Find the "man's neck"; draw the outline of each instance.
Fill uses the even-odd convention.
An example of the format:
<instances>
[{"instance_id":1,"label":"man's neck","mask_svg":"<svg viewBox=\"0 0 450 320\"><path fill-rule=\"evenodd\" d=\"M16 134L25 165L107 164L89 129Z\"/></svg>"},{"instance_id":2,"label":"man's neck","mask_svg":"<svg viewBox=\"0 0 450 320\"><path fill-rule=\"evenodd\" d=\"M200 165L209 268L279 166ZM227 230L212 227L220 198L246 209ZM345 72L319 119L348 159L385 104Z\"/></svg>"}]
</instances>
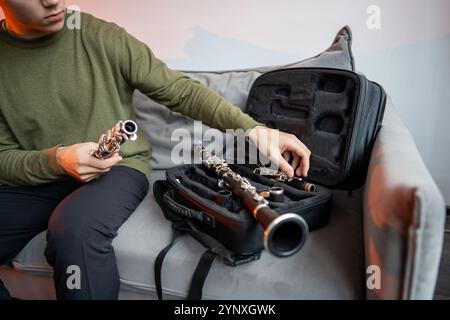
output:
<instances>
[{"instance_id":1,"label":"man's neck","mask_svg":"<svg viewBox=\"0 0 450 320\"><path fill-rule=\"evenodd\" d=\"M4 29L5 31L15 36L16 37L26 40L31 40L39 38L51 34L49 33L45 33L37 30L22 26L19 24L10 23L10 20L5 20L4 25L3 23Z\"/></svg>"}]
</instances>

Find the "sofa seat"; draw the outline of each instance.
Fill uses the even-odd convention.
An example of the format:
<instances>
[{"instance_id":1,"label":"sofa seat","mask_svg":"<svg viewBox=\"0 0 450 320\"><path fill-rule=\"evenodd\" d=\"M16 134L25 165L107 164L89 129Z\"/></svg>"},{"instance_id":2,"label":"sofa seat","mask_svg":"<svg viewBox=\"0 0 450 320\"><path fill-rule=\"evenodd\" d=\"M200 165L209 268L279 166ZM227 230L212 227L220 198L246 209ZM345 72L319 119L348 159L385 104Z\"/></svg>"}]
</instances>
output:
<instances>
[{"instance_id":1,"label":"sofa seat","mask_svg":"<svg viewBox=\"0 0 450 320\"><path fill-rule=\"evenodd\" d=\"M354 194L353 199L348 199L346 192L335 192L331 218L327 226L310 234L305 245L299 253L292 257L282 259L274 257L264 250L260 260L234 268L227 266L216 258L205 283L203 294L204 299L361 299L365 298L364 259L362 234L361 191ZM159 252L170 242L172 234L170 222L165 219L150 191L138 208L120 229L117 238L113 241L121 282L120 299L156 299L154 276L154 262ZM50 299L54 297L51 273L51 267L47 264L43 255L46 242L45 231L32 240L13 261L13 270L2 269L0 274L14 296L26 298L31 294L40 292L32 298ZM204 249L200 244L186 235L169 253L164 261L162 278L164 290L164 299L178 299L186 297L192 275ZM164 170L153 172L153 181L164 178ZM25 280L23 285L7 283ZM17 271L29 277L17 277Z\"/></svg>"}]
</instances>

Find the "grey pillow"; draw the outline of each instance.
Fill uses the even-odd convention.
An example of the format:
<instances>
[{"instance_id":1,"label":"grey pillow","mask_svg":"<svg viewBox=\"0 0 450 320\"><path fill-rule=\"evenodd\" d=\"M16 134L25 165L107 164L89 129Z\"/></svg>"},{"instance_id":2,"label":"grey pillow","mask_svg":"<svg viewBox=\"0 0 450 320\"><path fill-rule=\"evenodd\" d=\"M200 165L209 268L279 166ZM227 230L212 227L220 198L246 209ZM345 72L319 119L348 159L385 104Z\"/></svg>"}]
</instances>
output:
<instances>
[{"instance_id":1,"label":"grey pillow","mask_svg":"<svg viewBox=\"0 0 450 320\"><path fill-rule=\"evenodd\" d=\"M283 68L310 67L328 67L354 71L354 60L351 49L352 35L349 27L345 25L337 34L331 46L323 52L308 59L285 65L236 70L218 71L180 71L188 76L202 83L240 108L244 109L249 90L256 79L263 73L273 70ZM134 106L138 125L152 145L152 155L151 164L153 169L167 169L179 163L172 163L171 154L172 148L180 142L170 140L175 129L184 128L190 132L190 136L194 138L194 121L186 116L174 112L136 91L134 95ZM203 131L209 127L203 126ZM183 141L184 144L190 141Z\"/></svg>"}]
</instances>

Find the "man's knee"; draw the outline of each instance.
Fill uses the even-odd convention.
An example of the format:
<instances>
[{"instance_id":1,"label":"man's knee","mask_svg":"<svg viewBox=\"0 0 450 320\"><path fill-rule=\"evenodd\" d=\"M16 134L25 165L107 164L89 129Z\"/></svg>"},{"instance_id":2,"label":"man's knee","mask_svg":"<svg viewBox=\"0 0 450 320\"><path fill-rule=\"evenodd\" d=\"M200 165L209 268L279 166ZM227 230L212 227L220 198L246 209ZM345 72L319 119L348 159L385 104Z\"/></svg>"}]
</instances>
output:
<instances>
[{"instance_id":1,"label":"man's knee","mask_svg":"<svg viewBox=\"0 0 450 320\"><path fill-rule=\"evenodd\" d=\"M63 260L76 262L80 259L84 259L86 254L86 250L101 253L109 253L112 249L111 242L115 235L113 231L109 230L107 226L96 220L94 212L85 212L81 213L72 208L63 208L56 211L50 220L47 233L47 247L45 251L45 255L49 263L53 264L57 256Z\"/></svg>"}]
</instances>

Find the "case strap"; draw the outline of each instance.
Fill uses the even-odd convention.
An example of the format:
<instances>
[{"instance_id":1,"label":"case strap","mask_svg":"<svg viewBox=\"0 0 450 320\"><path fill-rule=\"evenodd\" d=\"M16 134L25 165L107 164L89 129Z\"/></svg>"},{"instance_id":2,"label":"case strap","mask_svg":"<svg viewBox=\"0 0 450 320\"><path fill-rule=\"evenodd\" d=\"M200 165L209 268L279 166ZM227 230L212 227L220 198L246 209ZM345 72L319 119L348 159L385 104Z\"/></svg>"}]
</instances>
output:
<instances>
[{"instance_id":1,"label":"case strap","mask_svg":"<svg viewBox=\"0 0 450 320\"><path fill-rule=\"evenodd\" d=\"M221 257L224 263L230 266L236 266L260 259L260 252L249 256L238 256L234 255L213 237L199 230L193 222L184 218L193 218L202 222L203 220L203 212L194 210L180 204L173 199L174 191L171 186L167 181L156 181L153 189L153 193L166 218L172 222L172 226L174 230L174 236L170 244L165 247L158 255L155 261L154 273L157 295L159 300L162 300L162 268L164 260L167 254L183 235L188 234L199 242L209 250L205 251L200 259L192 278L187 300L200 300L202 296L203 287L213 262L217 256Z\"/></svg>"},{"instance_id":2,"label":"case strap","mask_svg":"<svg viewBox=\"0 0 450 320\"><path fill-rule=\"evenodd\" d=\"M174 200L174 192L173 190L169 190L164 194L163 199L166 205L173 211L187 218L194 218L198 220L203 222L203 212L201 211L197 211L193 209L185 207L186 206L181 205Z\"/></svg>"},{"instance_id":3,"label":"case strap","mask_svg":"<svg viewBox=\"0 0 450 320\"><path fill-rule=\"evenodd\" d=\"M215 258L218 254L231 260L231 256L227 249L216 240L208 235L196 229L194 225L184 221L169 219L173 222L174 236L170 244L165 247L158 255L155 261L154 273L156 290L158 299L162 301L162 268L165 257L170 250L184 234L188 233L204 245L209 248L202 256L193 275L187 299L192 300L200 300L202 296L203 287L210 269ZM171 199L169 195L173 195L173 190L170 190L170 185L165 181L156 181L154 187L154 195L158 203L162 209L166 217L175 217L174 212L171 212L172 208L177 212L188 212L187 208L172 201L166 202L167 199ZM170 208L167 204L171 203Z\"/></svg>"},{"instance_id":4,"label":"case strap","mask_svg":"<svg viewBox=\"0 0 450 320\"><path fill-rule=\"evenodd\" d=\"M162 268L163 262L165 257L169 251L176 243L181 237L183 234L175 229L174 237L171 243L164 248L158 255L155 261L154 272L155 283L157 294L158 299L162 301Z\"/></svg>"},{"instance_id":5,"label":"case strap","mask_svg":"<svg viewBox=\"0 0 450 320\"><path fill-rule=\"evenodd\" d=\"M187 298L189 300L202 300L202 295L203 287L213 262L217 255L211 248L203 253L198 264L191 280L191 284ZM176 229L175 231L174 237L171 243L164 248L158 255L155 262L154 273L156 290L158 299L161 300L163 299L162 294L162 270L163 262L167 254L170 250L178 241L183 235L183 233Z\"/></svg>"},{"instance_id":6,"label":"case strap","mask_svg":"<svg viewBox=\"0 0 450 320\"><path fill-rule=\"evenodd\" d=\"M203 254L197 266L192 279L190 289L187 298L189 300L202 300L202 293L205 281L209 272L213 262L217 255L210 250L206 250Z\"/></svg>"}]
</instances>

